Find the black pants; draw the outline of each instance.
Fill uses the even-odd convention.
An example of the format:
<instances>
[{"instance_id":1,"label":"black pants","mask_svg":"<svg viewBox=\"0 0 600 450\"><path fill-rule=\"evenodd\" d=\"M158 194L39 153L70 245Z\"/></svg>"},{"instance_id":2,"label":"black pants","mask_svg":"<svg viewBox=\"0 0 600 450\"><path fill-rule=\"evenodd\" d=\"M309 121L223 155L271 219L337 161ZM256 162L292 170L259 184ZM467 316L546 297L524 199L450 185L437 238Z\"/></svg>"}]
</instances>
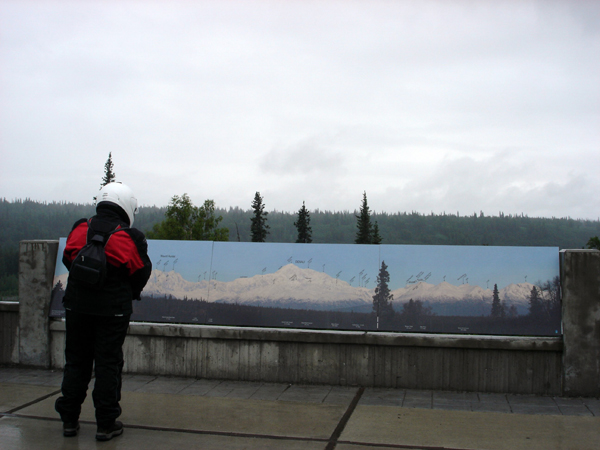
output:
<instances>
[{"instance_id":1,"label":"black pants","mask_svg":"<svg viewBox=\"0 0 600 450\"><path fill-rule=\"evenodd\" d=\"M129 316L98 316L79 313L66 309L66 338L65 355L66 361L62 385L62 396L57 399L55 407L63 422L74 422L78 420L92 374L93 367L95 371L95 382L92 396L96 413L96 422L99 427L110 427L121 413L119 402L121 397L121 374L124 362L122 347L129 324Z\"/></svg>"}]
</instances>

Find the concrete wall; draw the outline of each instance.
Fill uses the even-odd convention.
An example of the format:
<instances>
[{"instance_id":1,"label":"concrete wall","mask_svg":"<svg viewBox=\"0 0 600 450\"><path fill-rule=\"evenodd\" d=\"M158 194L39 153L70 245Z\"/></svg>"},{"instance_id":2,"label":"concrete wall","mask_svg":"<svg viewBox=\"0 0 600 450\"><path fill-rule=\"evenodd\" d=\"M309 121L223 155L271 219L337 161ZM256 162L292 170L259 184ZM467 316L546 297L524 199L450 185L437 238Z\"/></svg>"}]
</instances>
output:
<instances>
[{"instance_id":1,"label":"concrete wall","mask_svg":"<svg viewBox=\"0 0 600 450\"><path fill-rule=\"evenodd\" d=\"M10 302L0 301L0 337L1 341L0 350L0 364L15 364L19 362L19 347L18 343L19 325L19 302Z\"/></svg>"},{"instance_id":2,"label":"concrete wall","mask_svg":"<svg viewBox=\"0 0 600 450\"><path fill-rule=\"evenodd\" d=\"M19 262L19 364L43 367L50 367L50 351L49 320L50 299L58 249L58 241L50 241L35 240L33 241L20 241Z\"/></svg>"},{"instance_id":3,"label":"concrete wall","mask_svg":"<svg viewBox=\"0 0 600 450\"><path fill-rule=\"evenodd\" d=\"M594 250L569 250L561 252L561 278L563 302L562 308L563 326L563 334L565 349L563 360L564 368L564 393L571 396L600 396L600 251Z\"/></svg>"},{"instance_id":4,"label":"concrete wall","mask_svg":"<svg viewBox=\"0 0 600 450\"><path fill-rule=\"evenodd\" d=\"M530 338L411 334L247 328L132 323L124 347L126 372L192 377L287 383L375 386L382 387L559 395L561 391L562 338ZM51 324L53 368L63 368L64 322L56 321Z\"/></svg>"},{"instance_id":5,"label":"concrete wall","mask_svg":"<svg viewBox=\"0 0 600 450\"><path fill-rule=\"evenodd\" d=\"M600 323L598 299L600 280L600 252L565 251L562 255L564 338L441 335L248 328L132 323L124 348L127 372L165 375L273 382L329 384L532 394L600 396L599 376L600 372ZM19 364L61 368L64 364L64 321L47 319L57 246L56 241L23 241L21 245L20 267Z\"/></svg>"}]
</instances>

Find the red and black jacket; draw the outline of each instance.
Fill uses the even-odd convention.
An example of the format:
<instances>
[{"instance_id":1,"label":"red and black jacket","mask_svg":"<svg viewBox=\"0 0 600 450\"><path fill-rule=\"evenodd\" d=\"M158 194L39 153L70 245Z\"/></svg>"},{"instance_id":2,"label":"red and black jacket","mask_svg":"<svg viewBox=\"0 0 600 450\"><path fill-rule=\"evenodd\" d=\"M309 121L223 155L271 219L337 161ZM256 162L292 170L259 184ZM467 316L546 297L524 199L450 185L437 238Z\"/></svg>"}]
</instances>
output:
<instances>
[{"instance_id":1,"label":"red and black jacket","mask_svg":"<svg viewBox=\"0 0 600 450\"><path fill-rule=\"evenodd\" d=\"M135 228L131 228L111 234L106 241L105 250L107 265L107 277L103 288L99 290L87 286L69 278L63 302L65 308L82 313L98 315L127 315L132 313L132 299L138 299L151 274L152 265L147 253L147 243L144 234ZM90 219L81 219L75 223L68 237L63 255L63 263L69 270L72 263L81 249L96 232L106 233L115 229L129 226L124 215L112 208L105 208L97 207L97 214Z\"/></svg>"}]
</instances>

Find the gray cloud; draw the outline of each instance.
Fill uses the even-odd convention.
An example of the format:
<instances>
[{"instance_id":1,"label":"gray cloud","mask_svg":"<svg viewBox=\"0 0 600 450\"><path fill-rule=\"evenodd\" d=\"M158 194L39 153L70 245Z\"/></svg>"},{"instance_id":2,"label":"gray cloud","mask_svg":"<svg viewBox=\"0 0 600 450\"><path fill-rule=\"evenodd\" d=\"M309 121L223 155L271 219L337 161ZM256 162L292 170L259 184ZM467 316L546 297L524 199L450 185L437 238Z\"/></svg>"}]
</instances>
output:
<instances>
[{"instance_id":1,"label":"gray cloud","mask_svg":"<svg viewBox=\"0 0 600 450\"><path fill-rule=\"evenodd\" d=\"M272 149L261 158L260 163L260 169L273 174L283 176L326 174L331 177L335 175L344 173L344 158L342 153L337 151L332 151L326 143L317 138L311 138L287 147L277 147Z\"/></svg>"},{"instance_id":2,"label":"gray cloud","mask_svg":"<svg viewBox=\"0 0 600 450\"><path fill-rule=\"evenodd\" d=\"M95 193L109 151L113 152L117 175L140 191L143 204L166 204L172 195L188 192L197 203L213 197L218 205L248 207L256 190L266 196L268 207L295 211L304 199L312 209L354 210L364 189L374 210L522 212L533 215L598 217L596 168L600 162L598 119L600 115L600 37L599 3L563 1L482 2L460 1L387 2L287 1L171 3L159 2L24 2L0 0L0 193L1 197L47 200L87 201ZM78 182L78 191L67 187Z\"/></svg>"},{"instance_id":3,"label":"gray cloud","mask_svg":"<svg viewBox=\"0 0 600 450\"><path fill-rule=\"evenodd\" d=\"M426 213L430 211L468 214L482 210L489 215L526 213L532 216L550 217L555 216L592 217L600 207L600 200L594 198L589 204L583 204L580 200L588 196L589 192L600 188L600 184L586 175L574 173L565 173L556 177L545 177L543 167L535 161L524 162L512 157L507 151L479 161L466 157L445 160L430 175L410 181L401 188L388 190L385 194L397 198L404 207L399 210L414 210Z\"/></svg>"}]
</instances>

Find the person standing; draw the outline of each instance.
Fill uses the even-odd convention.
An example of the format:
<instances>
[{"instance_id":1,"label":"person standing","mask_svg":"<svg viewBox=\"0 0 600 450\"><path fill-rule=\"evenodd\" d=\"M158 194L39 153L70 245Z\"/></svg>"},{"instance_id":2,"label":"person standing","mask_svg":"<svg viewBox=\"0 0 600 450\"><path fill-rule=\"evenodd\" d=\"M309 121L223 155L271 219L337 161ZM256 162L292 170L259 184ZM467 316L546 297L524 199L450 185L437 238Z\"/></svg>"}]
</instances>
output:
<instances>
[{"instance_id":1,"label":"person standing","mask_svg":"<svg viewBox=\"0 0 600 450\"><path fill-rule=\"evenodd\" d=\"M63 300L66 324L65 365L60 397L56 400L55 407L63 423L63 436L76 436L79 429L79 417L93 370L95 374L95 382L92 394L97 426L96 440L105 441L123 433L123 424L117 420L121 413L121 375L124 363L122 348L129 325L133 299L138 299L151 274L152 265L147 253L147 242L143 233L132 227L137 209L137 200L132 190L122 183L112 182L102 187L97 198L96 215L88 219L81 219L76 222L68 236L62 261L70 272ZM97 234L104 236L104 249L106 257L106 277L102 287L94 287L73 277L71 266L81 249Z\"/></svg>"}]
</instances>

